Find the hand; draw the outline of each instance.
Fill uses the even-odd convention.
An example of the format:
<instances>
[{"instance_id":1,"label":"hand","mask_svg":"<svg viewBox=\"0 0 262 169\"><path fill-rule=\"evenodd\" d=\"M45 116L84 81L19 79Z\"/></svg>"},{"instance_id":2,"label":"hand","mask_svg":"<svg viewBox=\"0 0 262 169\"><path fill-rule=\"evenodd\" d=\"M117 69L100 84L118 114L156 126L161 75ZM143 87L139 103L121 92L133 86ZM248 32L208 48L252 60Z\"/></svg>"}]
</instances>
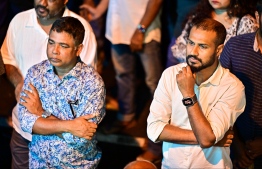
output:
<instances>
[{"instance_id":1,"label":"hand","mask_svg":"<svg viewBox=\"0 0 262 169\"><path fill-rule=\"evenodd\" d=\"M97 126L95 123L87 121L90 119L94 117L94 115L84 115L86 116L81 116L71 121L70 130L69 132L75 136L87 139L87 140L91 140L95 132L96 132Z\"/></svg>"},{"instance_id":2,"label":"hand","mask_svg":"<svg viewBox=\"0 0 262 169\"><path fill-rule=\"evenodd\" d=\"M215 146L224 147L229 147L231 145L233 137L234 137L234 132L232 127L231 126L227 132L226 132L224 136L220 141L215 144Z\"/></svg>"},{"instance_id":3,"label":"hand","mask_svg":"<svg viewBox=\"0 0 262 169\"><path fill-rule=\"evenodd\" d=\"M138 30L136 30L131 39L130 48L132 52L141 51L143 48L144 34Z\"/></svg>"},{"instance_id":4,"label":"hand","mask_svg":"<svg viewBox=\"0 0 262 169\"><path fill-rule=\"evenodd\" d=\"M92 21L97 19L101 16L97 9L87 4L84 4L79 7L80 9L80 15L86 19L88 21Z\"/></svg>"},{"instance_id":5,"label":"hand","mask_svg":"<svg viewBox=\"0 0 262 169\"><path fill-rule=\"evenodd\" d=\"M184 98L185 97L190 97L194 96L194 89L195 79L189 66L185 66L187 67L183 67L176 76L176 80L177 80L178 87L180 91Z\"/></svg>"},{"instance_id":6,"label":"hand","mask_svg":"<svg viewBox=\"0 0 262 169\"><path fill-rule=\"evenodd\" d=\"M15 91L15 93L16 100L19 104L20 100L20 96L22 89L24 83L22 82L20 84L19 82L16 86Z\"/></svg>"},{"instance_id":7,"label":"hand","mask_svg":"<svg viewBox=\"0 0 262 169\"><path fill-rule=\"evenodd\" d=\"M29 86L31 90L32 91L24 90L22 91L27 95L25 96L21 96L21 100L22 99L19 103L27 108L27 110L31 113L36 115L41 116L44 110L42 107L42 106L39 96L38 92L35 87L31 84L29 82Z\"/></svg>"},{"instance_id":8,"label":"hand","mask_svg":"<svg viewBox=\"0 0 262 169\"><path fill-rule=\"evenodd\" d=\"M262 137L258 137L260 138L256 138L252 140L247 141L246 144L246 152L248 156L250 159L254 159L259 156L262 155Z\"/></svg>"}]
</instances>

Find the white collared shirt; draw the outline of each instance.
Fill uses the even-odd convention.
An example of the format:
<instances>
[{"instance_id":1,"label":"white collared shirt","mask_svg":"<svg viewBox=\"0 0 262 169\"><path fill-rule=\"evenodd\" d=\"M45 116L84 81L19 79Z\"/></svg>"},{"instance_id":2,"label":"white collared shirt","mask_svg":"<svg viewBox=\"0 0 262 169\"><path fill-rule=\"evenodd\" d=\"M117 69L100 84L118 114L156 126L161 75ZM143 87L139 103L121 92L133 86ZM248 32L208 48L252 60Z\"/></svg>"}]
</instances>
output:
<instances>
[{"instance_id":1,"label":"white collared shirt","mask_svg":"<svg viewBox=\"0 0 262 169\"><path fill-rule=\"evenodd\" d=\"M216 138L216 142L222 139L226 131L233 125L237 118L244 110L246 101L245 99L244 86L234 75L230 73L228 69L222 68L219 64L216 70L211 77L199 86L195 84L194 90L202 110L209 122ZM167 123L178 127L184 129L192 130L189 120L186 107L182 103L183 96L178 88L176 80L176 73L187 65L184 63L166 69L162 75L155 93L150 109L150 113L147 120L148 124L147 130L148 136L152 141L156 141ZM163 157L162 167L165 168L171 167L176 168L232 168L232 164L229 155L229 147L219 147L213 146L209 148L202 148L198 145L193 145L179 144L167 142L163 142Z\"/></svg>"},{"instance_id":2,"label":"white collared shirt","mask_svg":"<svg viewBox=\"0 0 262 169\"><path fill-rule=\"evenodd\" d=\"M108 9L106 23L106 38L113 44L125 44L129 45L132 37L146 10L147 6L149 0L109 0L109 4ZM162 12L159 12L155 19L152 22L147 29L145 36L144 43L148 43L153 40L160 42L161 38L161 34L160 29L161 25L160 18L160 13Z\"/></svg>"},{"instance_id":3,"label":"white collared shirt","mask_svg":"<svg viewBox=\"0 0 262 169\"><path fill-rule=\"evenodd\" d=\"M29 68L34 65L42 61L47 59L46 51L47 47L48 35L41 27L38 23L36 14L35 9L31 9L24 12L17 14L12 20L9 26L6 37L3 44L1 48L2 55L4 64L9 64L15 66L21 73L24 78ZM71 16L79 19L85 28L85 37L83 43L84 47L80 55L81 59L87 64L95 67L96 55L96 40L91 27L83 18L69 10L65 9L63 16ZM31 135L22 131L18 119L18 112L17 105L13 110L12 118L13 122L13 126L16 131L22 135L25 139L31 140Z\"/></svg>"}]
</instances>

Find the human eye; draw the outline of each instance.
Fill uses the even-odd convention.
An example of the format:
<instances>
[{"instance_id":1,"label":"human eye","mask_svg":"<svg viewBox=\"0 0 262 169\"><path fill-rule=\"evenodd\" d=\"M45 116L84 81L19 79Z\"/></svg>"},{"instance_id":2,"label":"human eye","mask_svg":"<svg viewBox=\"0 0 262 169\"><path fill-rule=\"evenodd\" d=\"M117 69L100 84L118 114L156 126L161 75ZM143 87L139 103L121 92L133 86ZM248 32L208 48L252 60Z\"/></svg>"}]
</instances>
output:
<instances>
[{"instance_id":1,"label":"human eye","mask_svg":"<svg viewBox=\"0 0 262 169\"><path fill-rule=\"evenodd\" d=\"M190 40L188 38L187 41L186 41L188 45L193 46L194 44L195 43Z\"/></svg>"},{"instance_id":2,"label":"human eye","mask_svg":"<svg viewBox=\"0 0 262 169\"><path fill-rule=\"evenodd\" d=\"M206 45L199 45L201 49L207 49L209 47Z\"/></svg>"},{"instance_id":3,"label":"human eye","mask_svg":"<svg viewBox=\"0 0 262 169\"><path fill-rule=\"evenodd\" d=\"M48 44L52 45L53 43L54 45L54 41L50 39L48 40Z\"/></svg>"},{"instance_id":4,"label":"human eye","mask_svg":"<svg viewBox=\"0 0 262 169\"><path fill-rule=\"evenodd\" d=\"M59 45L63 48L69 48L69 46L65 44L61 44Z\"/></svg>"}]
</instances>

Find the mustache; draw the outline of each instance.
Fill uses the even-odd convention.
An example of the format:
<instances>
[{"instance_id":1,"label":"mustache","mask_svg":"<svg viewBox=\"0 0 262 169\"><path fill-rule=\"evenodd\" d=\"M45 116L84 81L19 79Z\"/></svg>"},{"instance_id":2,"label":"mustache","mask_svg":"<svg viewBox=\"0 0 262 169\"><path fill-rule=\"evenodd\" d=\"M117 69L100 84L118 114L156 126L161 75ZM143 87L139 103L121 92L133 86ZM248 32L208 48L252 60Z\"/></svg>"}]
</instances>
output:
<instances>
[{"instance_id":1,"label":"mustache","mask_svg":"<svg viewBox=\"0 0 262 169\"><path fill-rule=\"evenodd\" d=\"M37 5L35 8L36 10L40 8L44 9L45 11L49 12L49 11L46 7L41 5Z\"/></svg>"},{"instance_id":2,"label":"mustache","mask_svg":"<svg viewBox=\"0 0 262 169\"><path fill-rule=\"evenodd\" d=\"M201 58L200 60L196 55L187 55L186 59L188 60L188 59L192 57L193 58L199 61L200 62L201 62Z\"/></svg>"}]
</instances>

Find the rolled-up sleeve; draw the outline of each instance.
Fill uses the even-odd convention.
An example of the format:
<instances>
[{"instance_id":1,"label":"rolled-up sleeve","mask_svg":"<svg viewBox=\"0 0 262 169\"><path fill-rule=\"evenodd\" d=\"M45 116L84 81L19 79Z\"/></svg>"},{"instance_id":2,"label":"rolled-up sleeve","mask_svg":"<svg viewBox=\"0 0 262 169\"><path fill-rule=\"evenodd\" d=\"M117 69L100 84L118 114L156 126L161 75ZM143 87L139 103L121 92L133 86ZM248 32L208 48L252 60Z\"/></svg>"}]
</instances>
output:
<instances>
[{"instance_id":1,"label":"rolled-up sleeve","mask_svg":"<svg viewBox=\"0 0 262 169\"><path fill-rule=\"evenodd\" d=\"M149 139L153 141L153 142L157 142L157 140L159 136L162 132L165 126L165 125L169 124L169 122L171 118L172 107L171 106L171 91L170 93L171 87L170 83L170 78L169 81L166 75L166 71L165 70L161 77L159 83L155 92L153 101L152 102L150 107L150 111L149 115L147 119L147 132Z\"/></svg>"}]
</instances>

